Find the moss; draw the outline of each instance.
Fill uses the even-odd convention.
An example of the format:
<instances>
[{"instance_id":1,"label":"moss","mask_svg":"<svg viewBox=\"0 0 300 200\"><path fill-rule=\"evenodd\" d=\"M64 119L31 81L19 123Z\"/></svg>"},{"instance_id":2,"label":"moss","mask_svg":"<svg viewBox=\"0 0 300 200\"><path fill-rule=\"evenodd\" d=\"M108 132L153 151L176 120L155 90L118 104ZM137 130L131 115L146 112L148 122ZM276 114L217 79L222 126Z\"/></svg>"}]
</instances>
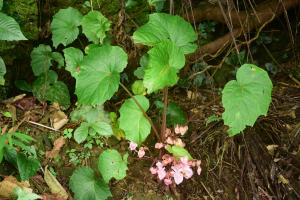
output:
<instances>
[{"instance_id":1,"label":"moss","mask_svg":"<svg viewBox=\"0 0 300 200\"><path fill-rule=\"evenodd\" d=\"M15 1L10 1L10 3L5 5L4 10L4 12L13 17L20 25L22 31L25 36L29 39L38 39L39 30L38 29L38 10L36 0L13 0Z\"/></svg>"}]
</instances>

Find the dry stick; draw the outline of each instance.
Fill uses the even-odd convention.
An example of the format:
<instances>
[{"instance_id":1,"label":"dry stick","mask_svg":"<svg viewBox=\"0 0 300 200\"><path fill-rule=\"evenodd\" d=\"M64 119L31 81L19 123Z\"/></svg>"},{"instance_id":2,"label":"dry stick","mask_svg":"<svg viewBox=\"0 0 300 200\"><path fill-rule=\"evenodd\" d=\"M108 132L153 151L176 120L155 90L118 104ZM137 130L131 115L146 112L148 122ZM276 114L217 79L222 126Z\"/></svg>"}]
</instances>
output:
<instances>
[{"instance_id":1,"label":"dry stick","mask_svg":"<svg viewBox=\"0 0 300 200\"><path fill-rule=\"evenodd\" d=\"M125 85L124 86L121 82L119 83L121 86L126 92L133 100L142 112L144 116L149 122L151 126L157 137L158 138L160 138L159 134L154 124L151 119L146 113L144 109L143 109L141 105L136 99L132 93L127 89Z\"/></svg>"},{"instance_id":2,"label":"dry stick","mask_svg":"<svg viewBox=\"0 0 300 200\"><path fill-rule=\"evenodd\" d=\"M35 125L48 129L56 132L60 132L60 131L56 129L42 124L28 120L29 121L25 121L31 124Z\"/></svg>"}]
</instances>

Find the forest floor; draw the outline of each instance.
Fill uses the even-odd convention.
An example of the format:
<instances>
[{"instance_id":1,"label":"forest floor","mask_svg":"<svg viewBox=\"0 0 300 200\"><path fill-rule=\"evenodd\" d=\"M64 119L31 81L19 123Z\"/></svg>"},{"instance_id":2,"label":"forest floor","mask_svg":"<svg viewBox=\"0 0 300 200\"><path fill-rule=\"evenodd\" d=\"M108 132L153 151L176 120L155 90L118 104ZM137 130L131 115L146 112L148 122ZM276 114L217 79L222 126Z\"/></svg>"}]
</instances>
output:
<instances>
[{"instance_id":1,"label":"forest floor","mask_svg":"<svg viewBox=\"0 0 300 200\"><path fill-rule=\"evenodd\" d=\"M176 88L169 92L171 99L182 106L187 113L188 117L189 132L184 139L188 149L194 158L201 159L202 163L202 172L200 176L195 176L176 188L169 189L156 181L149 171L149 167L153 161L146 159L136 163L136 158L130 156L128 175L124 180L111 182L111 188L113 195L113 199L168 199L168 195L172 194L181 199L300 199L300 83L290 74L281 73L272 78L274 86L271 105L269 111L268 116L260 117L254 127L246 129L243 134L233 137L227 137L226 128L220 120L207 123L207 118L213 115L220 116L222 112L220 93L218 89L204 88L192 91L185 91ZM53 110L50 106L28 103L32 100L25 98L22 103L1 105L0 127L12 127L12 119L4 117L3 112L8 111L15 114L14 124L19 124L18 130L28 133L37 141L36 146L37 152L45 155L41 162L43 167L48 166L55 171L57 180L67 189L69 178L77 165L84 165L97 166L97 158L102 149L98 147L88 150L70 140L65 140L64 144L56 153L55 157L45 154L52 151L54 141L63 135L62 131L56 132L39 125L42 124L47 127L51 127L50 120ZM30 180L33 189L39 194L50 193L44 180L42 170ZM0 176L14 174L13 166L2 164ZM117 148L124 151L129 147L125 141L109 141ZM76 128L77 124L67 123L63 129ZM24 111L19 107L29 105L33 108L28 111ZM286 69L298 66L287 63L282 65ZM38 124L27 123L28 116Z\"/></svg>"}]
</instances>

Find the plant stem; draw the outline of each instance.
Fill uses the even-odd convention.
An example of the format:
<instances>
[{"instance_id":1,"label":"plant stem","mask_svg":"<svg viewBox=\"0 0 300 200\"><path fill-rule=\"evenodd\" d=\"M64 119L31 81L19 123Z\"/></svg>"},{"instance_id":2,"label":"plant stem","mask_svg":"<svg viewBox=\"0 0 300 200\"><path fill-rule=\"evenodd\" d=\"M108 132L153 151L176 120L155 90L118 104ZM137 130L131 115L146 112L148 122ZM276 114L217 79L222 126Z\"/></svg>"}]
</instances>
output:
<instances>
[{"instance_id":1,"label":"plant stem","mask_svg":"<svg viewBox=\"0 0 300 200\"><path fill-rule=\"evenodd\" d=\"M162 116L162 120L161 133L160 137L161 135L161 141L165 141L165 132L167 127L166 126L166 117L167 113L168 101L168 89L167 87L163 89L163 94L164 106Z\"/></svg>"},{"instance_id":2,"label":"plant stem","mask_svg":"<svg viewBox=\"0 0 300 200\"><path fill-rule=\"evenodd\" d=\"M121 87L126 91L126 92L133 100L142 112L143 114L149 122L155 134L158 139L160 138L159 134L153 122L149 116L147 115L145 111L140 104L136 99L132 93L127 89L127 87L120 82Z\"/></svg>"}]
</instances>

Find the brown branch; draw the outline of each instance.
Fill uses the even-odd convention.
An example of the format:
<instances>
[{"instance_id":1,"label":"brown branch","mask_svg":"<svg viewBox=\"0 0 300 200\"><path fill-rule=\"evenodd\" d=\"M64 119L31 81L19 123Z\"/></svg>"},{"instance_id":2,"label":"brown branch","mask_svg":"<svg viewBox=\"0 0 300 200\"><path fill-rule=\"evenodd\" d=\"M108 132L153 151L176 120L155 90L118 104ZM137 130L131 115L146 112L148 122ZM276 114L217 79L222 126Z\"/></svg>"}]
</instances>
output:
<instances>
[{"instance_id":1,"label":"brown branch","mask_svg":"<svg viewBox=\"0 0 300 200\"><path fill-rule=\"evenodd\" d=\"M201 58L206 55L213 54L219 50L225 47L233 41L233 37L236 38L240 36L242 32L249 32L254 29L260 27L264 26L268 23L281 14L287 9L300 5L300 0L282 0L281 4L277 0L273 0L268 3L261 4L256 7L256 11L246 15L245 11L239 12L232 10L230 14L232 19L232 24L236 27L229 33L201 47L194 53L189 56L189 62L195 62ZM219 7L210 7L200 13L194 11L194 15L196 20L211 19L216 21L225 22L222 14ZM239 19L243 22L243 27L240 27ZM225 14L228 15L228 13Z\"/></svg>"}]
</instances>

